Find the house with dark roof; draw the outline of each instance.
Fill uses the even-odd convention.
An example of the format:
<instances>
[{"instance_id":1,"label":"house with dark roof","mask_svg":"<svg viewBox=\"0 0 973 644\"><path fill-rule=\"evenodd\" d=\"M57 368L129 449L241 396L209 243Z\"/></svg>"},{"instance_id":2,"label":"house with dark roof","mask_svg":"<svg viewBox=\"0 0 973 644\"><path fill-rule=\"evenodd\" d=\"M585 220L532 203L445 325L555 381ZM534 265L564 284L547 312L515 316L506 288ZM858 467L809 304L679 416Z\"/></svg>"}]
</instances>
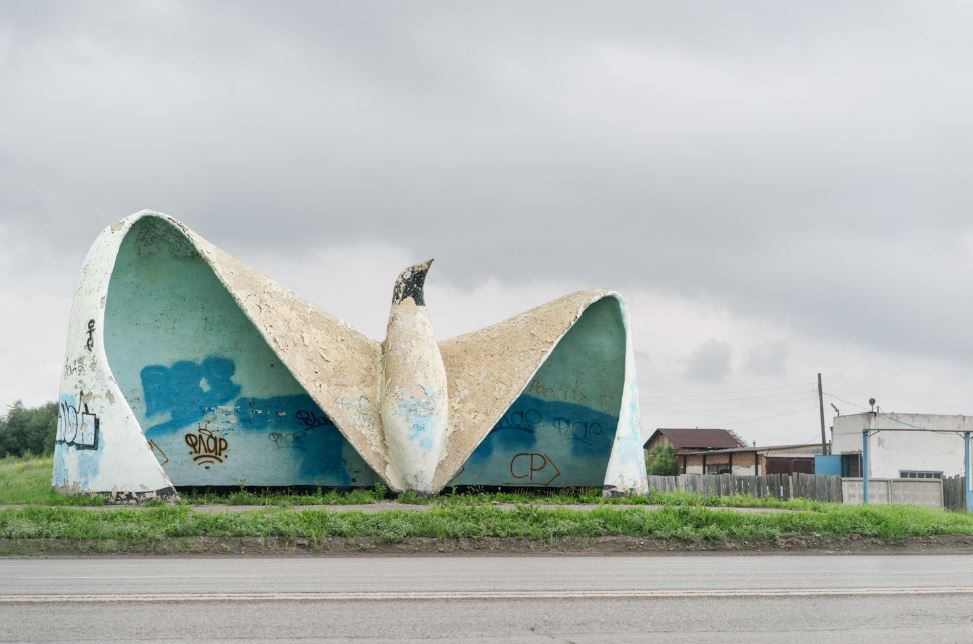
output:
<instances>
[{"instance_id":1,"label":"house with dark roof","mask_svg":"<svg viewBox=\"0 0 973 644\"><path fill-rule=\"evenodd\" d=\"M722 474L755 475L802 472L814 473L814 455L822 453L821 444L780 445L760 447L747 445L731 430L712 428L658 428L644 444L646 455L657 445L671 446L676 457L680 474Z\"/></svg>"},{"instance_id":2,"label":"house with dark roof","mask_svg":"<svg viewBox=\"0 0 973 644\"><path fill-rule=\"evenodd\" d=\"M670 447L676 456L680 473L687 473L688 460L687 455L709 451L742 448L746 447L745 443L731 430L716 428L658 428L643 445L647 457L653 448L661 445ZM705 466L696 473L707 472ZM697 468L693 468L688 472L692 473Z\"/></svg>"}]
</instances>

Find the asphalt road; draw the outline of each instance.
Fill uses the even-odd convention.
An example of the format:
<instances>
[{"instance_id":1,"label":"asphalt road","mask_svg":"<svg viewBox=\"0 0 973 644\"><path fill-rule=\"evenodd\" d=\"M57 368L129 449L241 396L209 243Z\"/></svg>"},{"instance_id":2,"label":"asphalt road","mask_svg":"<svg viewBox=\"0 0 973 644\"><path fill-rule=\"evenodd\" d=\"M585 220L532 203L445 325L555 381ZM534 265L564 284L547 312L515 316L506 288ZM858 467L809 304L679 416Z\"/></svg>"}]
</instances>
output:
<instances>
[{"instance_id":1,"label":"asphalt road","mask_svg":"<svg viewBox=\"0 0 973 644\"><path fill-rule=\"evenodd\" d=\"M408 641L427 639L490 642L548 641L789 642L847 641L852 642L973 642L973 555L907 556L816 556L522 557L200 558L108 558L0 559L0 641L248 640L253 641L315 640Z\"/></svg>"}]
</instances>

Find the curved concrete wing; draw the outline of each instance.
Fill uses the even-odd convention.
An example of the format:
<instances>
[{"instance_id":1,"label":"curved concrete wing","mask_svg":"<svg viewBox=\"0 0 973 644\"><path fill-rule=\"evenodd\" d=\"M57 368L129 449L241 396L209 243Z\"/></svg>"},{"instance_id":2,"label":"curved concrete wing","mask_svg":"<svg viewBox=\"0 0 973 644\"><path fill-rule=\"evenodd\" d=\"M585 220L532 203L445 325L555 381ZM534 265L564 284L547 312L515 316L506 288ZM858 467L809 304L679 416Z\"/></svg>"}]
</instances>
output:
<instances>
[{"instance_id":1,"label":"curved concrete wing","mask_svg":"<svg viewBox=\"0 0 973 644\"><path fill-rule=\"evenodd\" d=\"M387 466L377 413L378 344L203 240L173 218L146 210L105 228L88 253L77 286L70 324L53 479L57 488L89 492L171 493L174 485L301 485L362 486L379 481Z\"/></svg>"},{"instance_id":2,"label":"curved concrete wing","mask_svg":"<svg viewBox=\"0 0 973 644\"><path fill-rule=\"evenodd\" d=\"M447 484L558 487L602 486L607 493L640 493L648 489L640 429L637 386L629 319L619 294L601 289L576 292L487 328L443 342L440 347L449 383L450 408L445 453L436 476L437 490Z\"/></svg>"}]
</instances>

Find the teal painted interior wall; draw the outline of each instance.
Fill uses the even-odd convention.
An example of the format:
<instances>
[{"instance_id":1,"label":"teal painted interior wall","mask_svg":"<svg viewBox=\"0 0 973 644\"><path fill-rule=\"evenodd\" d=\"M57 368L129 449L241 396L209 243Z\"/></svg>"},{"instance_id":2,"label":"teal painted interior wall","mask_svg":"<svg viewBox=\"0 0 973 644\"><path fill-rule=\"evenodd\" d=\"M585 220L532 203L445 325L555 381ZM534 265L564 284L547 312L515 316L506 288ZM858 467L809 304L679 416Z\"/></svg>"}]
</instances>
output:
<instances>
[{"instance_id":1,"label":"teal painted interior wall","mask_svg":"<svg viewBox=\"0 0 973 644\"><path fill-rule=\"evenodd\" d=\"M370 486L379 479L281 363L193 247L169 224L147 217L134 225L121 246L107 295L104 331L106 352L114 377L139 421L154 452L174 485L231 485L280 486L285 485Z\"/></svg>"},{"instance_id":2,"label":"teal painted interior wall","mask_svg":"<svg viewBox=\"0 0 973 644\"><path fill-rule=\"evenodd\" d=\"M603 299L591 306L561 340L516 401L469 458L451 485L481 485L553 487L602 487L617 427L624 380L626 334L618 304L614 299Z\"/></svg>"}]
</instances>

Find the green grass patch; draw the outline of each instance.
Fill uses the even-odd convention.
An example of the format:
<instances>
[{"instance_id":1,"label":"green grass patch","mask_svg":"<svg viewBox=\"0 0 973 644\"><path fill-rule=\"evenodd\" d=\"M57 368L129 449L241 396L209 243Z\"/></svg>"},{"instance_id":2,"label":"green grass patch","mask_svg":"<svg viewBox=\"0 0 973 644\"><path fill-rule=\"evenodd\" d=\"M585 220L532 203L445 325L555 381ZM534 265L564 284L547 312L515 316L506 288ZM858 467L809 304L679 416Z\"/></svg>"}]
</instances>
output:
<instances>
[{"instance_id":1,"label":"green grass patch","mask_svg":"<svg viewBox=\"0 0 973 644\"><path fill-rule=\"evenodd\" d=\"M813 535L829 538L872 537L893 541L920 536L947 535L973 535L973 516L906 506L833 506L821 511L800 511L785 513L740 513L689 506L679 506L656 509L605 506L587 512L562 508L544 509L528 505L509 510L479 505L475 506L439 506L423 512L398 510L376 513L312 509L270 508L240 512L201 512L185 506L158 507L93 511L67 507L34 507L0 510L0 539L111 540L128 543L143 543L183 537L270 537L288 539L304 538L315 544L331 537L368 537L380 542L397 543L416 536L443 539L506 537L534 540L548 540L566 537L637 536L676 541L720 543L731 540L767 542L782 538Z\"/></svg>"},{"instance_id":2,"label":"green grass patch","mask_svg":"<svg viewBox=\"0 0 973 644\"><path fill-rule=\"evenodd\" d=\"M785 501L738 496L724 497L706 497L696 494L677 492L651 492L647 495L618 498L604 498L600 489L540 490L531 493L513 492L490 492L473 490L462 493L447 492L439 496L429 498L413 493L389 495L383 485L377 485L372 488L347 491L318 489L301 491L240 489L222 493L191 491L181 493L181 503L185 505L219 504L273 506L330 505L354 505L390 501L409 504L431 504L449 506L487 506L499 503L568 505L573 504L695 506L728 507L757 507L802 510L819 510L828 504L799 499ZM0 504L81 505L104 505L104 500L98 496L61 494L51 489L52 456L40 457L8 457L0 460Z\"/></svg>"},{"instance_id":3,"label":"green grass patch","mask_svg":"<svg viewBox=\"0 0 973 644\"><path fill-rule=\"evenodd\" d=\"M57 493L51 488L52 468L52 456L39 457L25 456L23 457L7 457L0 459L0 504L84 505L104 505L105 501L102 497L94 497L86 495L70 495Z\"/></svg>"}]
</instances>

